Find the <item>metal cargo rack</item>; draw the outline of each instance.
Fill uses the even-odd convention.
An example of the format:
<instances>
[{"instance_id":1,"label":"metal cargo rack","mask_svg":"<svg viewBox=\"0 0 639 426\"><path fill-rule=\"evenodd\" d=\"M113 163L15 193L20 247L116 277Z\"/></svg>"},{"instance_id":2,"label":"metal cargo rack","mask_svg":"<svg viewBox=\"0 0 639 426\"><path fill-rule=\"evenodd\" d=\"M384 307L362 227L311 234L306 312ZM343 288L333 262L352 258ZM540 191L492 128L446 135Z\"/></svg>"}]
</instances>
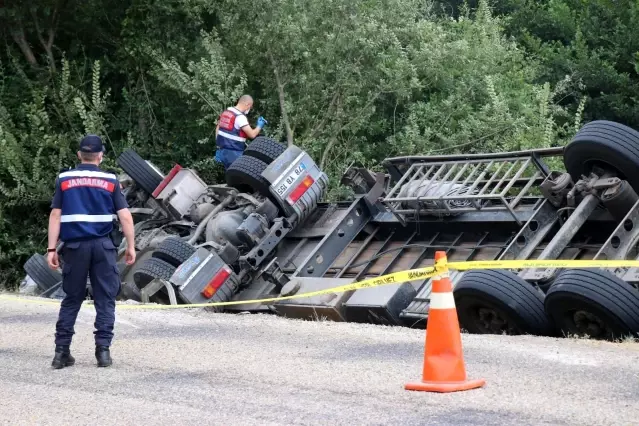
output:
<instances>
[{"instance_id":1,"label":"metal cargo rack","mask_svg":"<svg viewBox=\"0 0 639 426\"><path fill-rule=\"evenodd\" d=\"M543 157L561 155L561 149L554 148L543 150L525 151L503 154L454 156L444 159L440 157L408 157L387 159L384 163L393 176L401 175L383 200L386 207L403 223L417 218L423 213L433 215L456 215L467 212L484 211L508 211L519 225L523 224L516 211L536 207L541 197L537 189L550 173L548 168L542 161Z\"/></svg>"}]
</instances>

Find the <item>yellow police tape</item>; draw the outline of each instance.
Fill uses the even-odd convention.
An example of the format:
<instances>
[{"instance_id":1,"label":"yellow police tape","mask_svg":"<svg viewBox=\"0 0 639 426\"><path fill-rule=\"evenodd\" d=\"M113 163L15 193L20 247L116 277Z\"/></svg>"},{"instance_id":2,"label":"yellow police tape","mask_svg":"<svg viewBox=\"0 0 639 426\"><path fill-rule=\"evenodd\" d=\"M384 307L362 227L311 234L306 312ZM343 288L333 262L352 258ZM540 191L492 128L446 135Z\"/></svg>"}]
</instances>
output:
<instances>
[{"instance_id":1,"label":"yellow police tape","mask_svg":"<svg viewBox=\"0 0 639 426\"><path fill-rule=\"evenodd\" d=\"M639 267L639 260L501 260L495 261L440 262L431 267L427 267L393 273L327 289L293 295L250 300L242 300L225 302L175 305L140 304L131 305L127 304L116 304L117 309L182 309L268 303L278 301L318 296L327 294L338 293L392 284L421 280L432 277L449 269L464 271L474 269L516 269L539 268L604 268ZM39 303L60 303L55 301L32 300L14 296L0 295L0 298Z\"/></svg>"}]
</instances>

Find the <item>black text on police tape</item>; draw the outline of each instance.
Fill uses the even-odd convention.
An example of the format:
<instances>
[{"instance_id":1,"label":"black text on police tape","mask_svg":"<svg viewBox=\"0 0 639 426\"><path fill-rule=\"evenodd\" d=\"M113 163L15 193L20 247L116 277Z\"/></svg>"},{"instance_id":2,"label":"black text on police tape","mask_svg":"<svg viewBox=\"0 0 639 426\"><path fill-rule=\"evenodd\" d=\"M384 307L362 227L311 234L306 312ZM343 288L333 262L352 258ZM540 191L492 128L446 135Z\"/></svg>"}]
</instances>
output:
<instances>
[{"instance_id":1,"label":"black text on police tape","mask_svg":"<svg viewBox=\"0 0 639 426\"><path fill-rule=\"evenodd\" d=\"M413 280L427 277L431 275L433 271L409 271L407 275L409 280Z\"/></svg>"},{"instance_id":2,"label":"black text on police tape","mask_svg":"<svg viewBox=\"0 0 639 426\"><path fill-rule=\"evenodd\" d=\"M386 284L395 283L397 279L393 276L387 276L389 277L384 277L375 279L370 282L366 283L361 283L360 286L363 287L372 287Z\"/></svg>"}]
</instances>

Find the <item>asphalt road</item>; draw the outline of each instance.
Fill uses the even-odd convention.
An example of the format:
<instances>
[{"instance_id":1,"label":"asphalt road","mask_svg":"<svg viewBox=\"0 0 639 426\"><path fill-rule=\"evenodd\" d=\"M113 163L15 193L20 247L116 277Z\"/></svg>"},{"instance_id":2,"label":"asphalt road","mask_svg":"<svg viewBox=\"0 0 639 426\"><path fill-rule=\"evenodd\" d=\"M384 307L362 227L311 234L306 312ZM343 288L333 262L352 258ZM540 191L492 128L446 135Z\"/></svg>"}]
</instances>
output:
<instances>
[{"instance_id":1,"label":"asphalt road","mask_svg":"<svg viewBox=\"0 0 639 426\"><path fill-rule=\"evenodd\" d=\"M93 353L93 307L82 308L72 349L77 365L61 370L50 369L57 305L8 300L0 298L0 424L14 425L201 424L235 425L339 425L480 425L627 425L639 422L639 344L595 342L585 340L463 335L466 364L469 377L487 379L485 388L460 393L440 394L404 391L403 384L421 377L424 331L401 328L339 323L294 321L271 316L213 314L202 311L118 311L112 368L97 369Z\"/></svg>"}]
</instances>

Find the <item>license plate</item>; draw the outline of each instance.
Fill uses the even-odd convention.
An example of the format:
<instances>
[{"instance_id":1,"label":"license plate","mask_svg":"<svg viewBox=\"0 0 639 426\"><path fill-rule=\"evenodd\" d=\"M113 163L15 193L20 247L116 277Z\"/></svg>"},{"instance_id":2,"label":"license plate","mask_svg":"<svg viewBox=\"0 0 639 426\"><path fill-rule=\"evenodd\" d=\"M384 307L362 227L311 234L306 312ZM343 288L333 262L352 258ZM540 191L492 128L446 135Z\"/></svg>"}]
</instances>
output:
<instances>
[{"instance_id":1,"label":"license plate","mask_svg":"<svg viewBox=\"0 0 639 426\"><path fill-rule=\"evenodd\" d=\"M304 163L300 163L299 165L295 167L291 173L284 179L281 182L275 189L277 194L282 198L290 188L300 176L304 175L306 171L306 167Z\"/></svg>"},{"instance_id":2,"label":"license plate","mask_svg":"<svg viewBox=\"0 0 639 426\"><path fill-rule=\"evenodd\" d=\"M178 285L180 290L183 290L193 279L208 262L213 257L210 253L206 258L202 259L198 253L192 256L179 266L172 277L174 280L173 284Z\"/></svg>"}]
</instances>

